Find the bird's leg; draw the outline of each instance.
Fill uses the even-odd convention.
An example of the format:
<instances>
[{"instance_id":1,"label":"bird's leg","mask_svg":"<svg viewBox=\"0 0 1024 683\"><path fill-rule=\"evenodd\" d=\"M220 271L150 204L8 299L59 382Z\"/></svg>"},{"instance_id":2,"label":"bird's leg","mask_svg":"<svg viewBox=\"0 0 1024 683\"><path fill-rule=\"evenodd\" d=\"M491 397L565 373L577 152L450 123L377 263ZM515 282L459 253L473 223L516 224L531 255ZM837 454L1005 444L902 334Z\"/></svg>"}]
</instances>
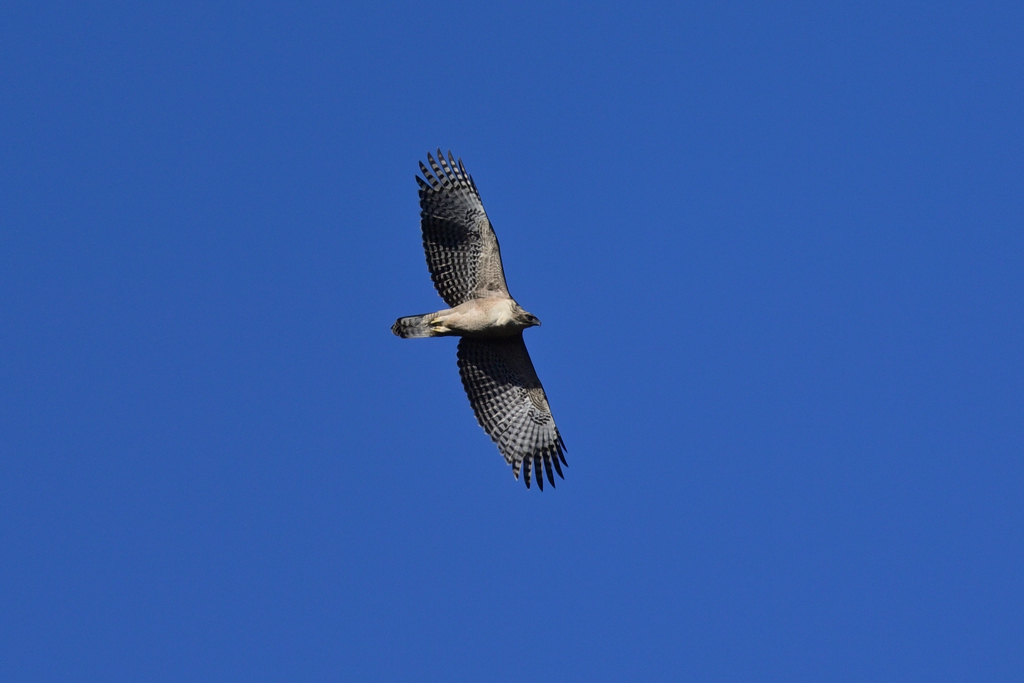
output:
<instances>
[{"instance_id":1,"label":"bird's leg","mask_svg":"<svg viewBox=\"0 0 1024 683\"><path fill-rule=\"evenodd\" d=\"M440 313L433 314L436 316L428 322L430 328L432 333L440 335L450 332L450 329L447 324L447 316Z\"/></svg>"}]
</instances>

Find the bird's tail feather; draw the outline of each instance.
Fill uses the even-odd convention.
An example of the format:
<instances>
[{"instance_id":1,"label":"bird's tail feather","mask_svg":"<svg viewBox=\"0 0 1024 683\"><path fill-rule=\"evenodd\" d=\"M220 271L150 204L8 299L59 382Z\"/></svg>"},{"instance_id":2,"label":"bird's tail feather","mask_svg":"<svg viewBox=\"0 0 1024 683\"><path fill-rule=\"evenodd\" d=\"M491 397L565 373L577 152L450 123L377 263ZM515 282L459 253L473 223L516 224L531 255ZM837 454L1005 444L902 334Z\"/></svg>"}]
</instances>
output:
<instances>
[{"instance_id":1,"label":"bird's tail feather","mask_svg":"<svg viewBox=\"0 0 1024 683\"><path fill-rule=\"evenodd\" d=\"M430 320L434 318L436 314L430 314L418 315L399 318L391 328L393 333L398 336L404 338L418 338L440 336L429 325Z\"/></svg>"}]
</instances>

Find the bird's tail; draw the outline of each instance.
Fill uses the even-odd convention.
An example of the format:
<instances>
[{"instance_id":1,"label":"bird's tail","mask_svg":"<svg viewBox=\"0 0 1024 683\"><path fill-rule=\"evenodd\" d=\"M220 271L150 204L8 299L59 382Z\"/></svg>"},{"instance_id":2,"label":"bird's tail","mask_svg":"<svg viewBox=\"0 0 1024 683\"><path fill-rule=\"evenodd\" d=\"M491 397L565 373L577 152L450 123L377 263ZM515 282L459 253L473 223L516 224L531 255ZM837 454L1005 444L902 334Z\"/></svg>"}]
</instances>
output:
<instances>
[{"instance_id":1,"label":"bird's tail","mask_svg":"<svg viewBox=\"0 0 1024 683\"><path fill-rule=\"evenodd\" d=\"M428 314L404 317L398 319L393 325L391 329L394 334L403 338L422 338L426 337L441 336L428 324L437 314L432 313Z\"/></svg>"}]
</instances>

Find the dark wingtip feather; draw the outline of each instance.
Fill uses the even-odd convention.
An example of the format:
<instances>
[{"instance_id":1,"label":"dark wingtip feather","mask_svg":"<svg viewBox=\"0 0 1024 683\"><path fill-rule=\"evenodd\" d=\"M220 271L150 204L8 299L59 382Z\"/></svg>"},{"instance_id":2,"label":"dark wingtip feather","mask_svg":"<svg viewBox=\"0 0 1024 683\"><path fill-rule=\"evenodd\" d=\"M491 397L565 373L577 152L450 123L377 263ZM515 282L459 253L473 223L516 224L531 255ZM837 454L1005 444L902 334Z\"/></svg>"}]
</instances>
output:
<instances>
[{"instance_id":1,"label":"dark wingtip feather","mask_svg":"<svg viewBox=\"0 0 1024 683\"><path fill-rule=\"evenodd\" d=\"M455 180L455 175L445 159L444 156L439 154L439 163L443 172L445 175L445 179L448 184L454 184Z\"/></svg>"},{"instance_id":2,"label":"dark wingtip feather","mask_svg":"<svg viewBox=\"0 0 1024 683\"><path fill-rule=\"evenodd\" d=\"M545 469L548 480L552 487L554 488L555 484L552 470L551 457L545 455L543 459Z\"/></svg>"},{"instance_id":3,"label":"dark wingtip feather","mask_svg":"<svg viewBox=\"0 0 1024 683\"><path fill-rule=\"evenodd\" d=\"M419 162L419 167L423 175L423 177L427 182L431 188L437 188L440 183L422 161Z\"/></svg>"},{"instance_id":4,"label":"dark wingtip feather","mask_svg":"<svg viewBox=\"0 0 1024 683\"><path fill-rule=\"evenodd\" d=\"M438 163L428 152L428 160L438 181L438 186L448 185L447 177ZM443 156L440 155L440 149L439 151L439 156L443 163Z\"/></svg>"},{"instance_id":5,"label":"dark wingtip feather","mask_svg":"<svg viewBox=\"0 0 1024 683\"><path fill-rule=\"evenodd\" d=\"M456 179L460 185L464 186L469 185L465 174L461 166L461 159L457 162L449 149L449 165Z\"/></svg>"},{"instance_id":6,"label":"dark wingtip feather","mask_svg":"<svg viewBox=\"0 0 1024 683\"><path fill-rule=\"evenodd\" d=\"M568 450L567 449L562 438L560 434L558 434L556 446L558 457L561 461L566 467L568 466L567 462L564 456L564 452Z\"/></svg>"},{"instance_id":7,"label":"dark wingtip feather","mask_svg":"<svg viewBox=\"0 0 1024 683\"><path fill-rule=\"evenodd\" d=\"M462 175L473 189L475 194L476 188L476 184L473 180L473 176L466 172L466 167L462 164L462 159L460 156L459 161L459 170L462 171Z\"/></svg>"}]
</instances>

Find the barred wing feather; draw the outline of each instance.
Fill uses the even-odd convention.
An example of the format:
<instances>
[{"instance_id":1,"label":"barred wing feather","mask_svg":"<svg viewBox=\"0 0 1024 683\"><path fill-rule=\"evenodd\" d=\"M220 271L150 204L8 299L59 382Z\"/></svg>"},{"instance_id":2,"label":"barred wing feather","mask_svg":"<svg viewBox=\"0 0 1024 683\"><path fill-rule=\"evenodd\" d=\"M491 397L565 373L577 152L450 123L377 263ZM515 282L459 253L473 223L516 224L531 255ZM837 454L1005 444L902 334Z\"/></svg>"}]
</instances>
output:
<instances>
[{"instance_id":1,"label":"barred wing feather","mask_svg":"<svg viewBox=\"0 0 1024 683\"><path fill-rule=\"evenodd\" d=\"M517 480L522 468L526 486L530 487L531 469L535 472L538 485L543 490L542 465L550 483L554 486L552 467L562 477L561 464L567 464L564 457L565 446L556 426L544 391L528 353L521 333L513 336L493 339L461 337L458 347L458 363L463 384L478 421L513 468Z\"/></svg>"},{"instance_id":2,"label":"barred wing feather","mask_svg":"<svg viewBox=\"0 0 1024 683\"><path fill-rule=\"evenodd\" d=\"M504 276L498 242L484 209L475 184L459 159L457 163L449 151L448 161L438 149L438 161L428 154L430 169L421 162L420 168L424 178L417 177L421 209L421 226L426 257L432 280L439 294L451 308L472 299L509 296Z\"/></svg>"}]
</instances>

